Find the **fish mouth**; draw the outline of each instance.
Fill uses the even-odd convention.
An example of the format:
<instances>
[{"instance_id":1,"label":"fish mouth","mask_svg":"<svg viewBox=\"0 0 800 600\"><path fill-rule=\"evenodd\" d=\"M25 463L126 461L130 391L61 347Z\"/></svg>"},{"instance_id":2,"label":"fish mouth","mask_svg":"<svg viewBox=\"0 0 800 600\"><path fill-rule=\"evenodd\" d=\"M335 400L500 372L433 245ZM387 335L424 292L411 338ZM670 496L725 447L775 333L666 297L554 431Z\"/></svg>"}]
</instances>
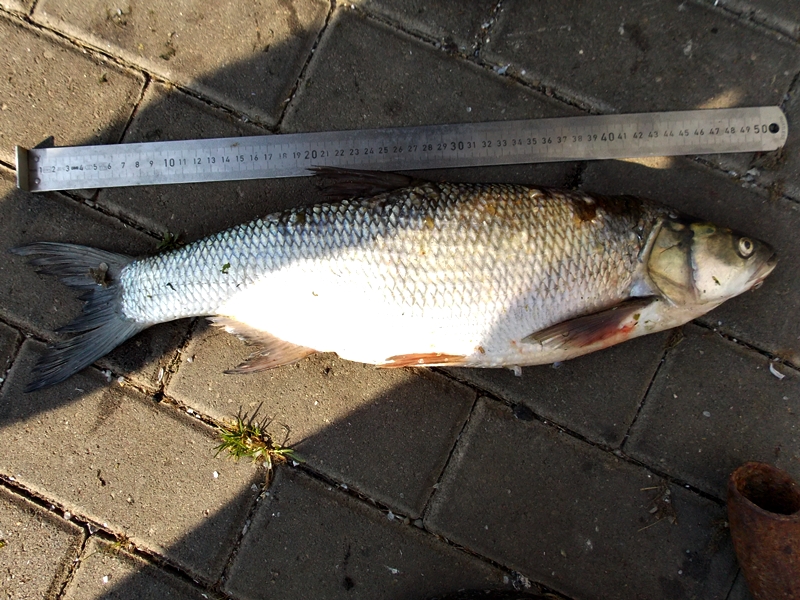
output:
<instances>
[{"instance_id":1,"label":"fish mouth","mask_svg":"<svg viewBox=\"0 0 800 600\"><path fill-rule=\"evenodd\" d=\"M777 263L777 254L773 252L771 256L765 261L762 264L751 277L749 289L752 290L758 289L763 283L765 279L774 269Z\"/></svg>"}]
</instances>

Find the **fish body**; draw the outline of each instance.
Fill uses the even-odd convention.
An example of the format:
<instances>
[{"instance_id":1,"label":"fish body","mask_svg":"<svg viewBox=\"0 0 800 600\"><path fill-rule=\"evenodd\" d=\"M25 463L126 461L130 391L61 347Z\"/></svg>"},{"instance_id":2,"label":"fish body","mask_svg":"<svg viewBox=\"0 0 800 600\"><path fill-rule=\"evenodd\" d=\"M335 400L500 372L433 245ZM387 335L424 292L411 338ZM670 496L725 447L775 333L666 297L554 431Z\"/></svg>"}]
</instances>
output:
<instances>
[{"instance_id":1,"label":"fish body","mask_svg":"<svg viewBox=\"0 0 800 600\"><path fill-rule=\"evenodd\" d=\"M186 317L209 316L219 326L261 346L236 372L250 372L285 364L315 352L334 352L347 359L389 367L423 365L490 367L535 365L568 359L638 336L685 323L762 281L775 265L774 251L767 245L734 232L684 217L652 201L629 197L611 197L517 185L414 182L398 189L395 175L386 190L369 197L358 197L277 213L160 255L136 260L76 246L41 243L19 248L17 253L40 256L33 262L74 286L92 290L83 315L65 329L78 335L55 346L39 365L33 389L61 381L147 326Z\"/></svg>"}]
</instances>

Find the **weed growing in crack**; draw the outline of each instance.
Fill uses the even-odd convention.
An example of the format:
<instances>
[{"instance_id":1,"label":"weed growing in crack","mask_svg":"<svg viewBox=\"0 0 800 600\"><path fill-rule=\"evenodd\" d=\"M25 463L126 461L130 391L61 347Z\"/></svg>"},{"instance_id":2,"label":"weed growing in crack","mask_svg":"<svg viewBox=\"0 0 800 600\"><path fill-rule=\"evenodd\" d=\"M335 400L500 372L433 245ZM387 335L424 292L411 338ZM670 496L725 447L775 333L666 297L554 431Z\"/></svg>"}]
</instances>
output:
<instances>
[{"instance_id":1,"label":"weed growing in crack","mask_svg":"<svg viewBox=\"0 0 800 600\"><path fill-rule=\"evenodd\" d=\"M258 408L250 417L240 411L236 418L219 426L218 431L221 442L216 448L216 456L225 451L237 461L241 458L248 457L255 462L264 464L270 472L274 462L284 462L290 460L296 462L303 462L297 453L292 449L275 442L266 430L271 421L268 417L257 421Z\"/></svg>"}]
</instances>

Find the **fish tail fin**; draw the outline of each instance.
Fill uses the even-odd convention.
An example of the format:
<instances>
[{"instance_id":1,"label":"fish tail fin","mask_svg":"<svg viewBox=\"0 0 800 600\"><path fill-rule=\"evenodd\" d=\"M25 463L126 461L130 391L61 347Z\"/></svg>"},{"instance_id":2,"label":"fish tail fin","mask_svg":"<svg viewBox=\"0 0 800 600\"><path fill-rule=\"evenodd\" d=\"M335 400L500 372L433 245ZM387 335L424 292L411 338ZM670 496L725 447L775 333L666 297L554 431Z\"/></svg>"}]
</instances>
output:
<instances>
[{"instance_id":1,"label":"fish tail fin","mask_svg":"<svg viewBox=\"0 0 800 600\"><path fill-rule=\"evenodd\" d=\"M121 302L122 288L119 282L119 275L123 267L134 259L126 256L83 246L62 243L40 242L13 248L11 252L21 256L32 257L29 262L41 273L58 276L66 285L84 291L81 298L85 302L82 314L70 323L59 329L59 333L75 334L68 339L54 343L40 359L33 371L32 379L24 391L30 392L57 384L91 364L149 325L131 320L124 316Z\"/></svg>"}]
</instances>

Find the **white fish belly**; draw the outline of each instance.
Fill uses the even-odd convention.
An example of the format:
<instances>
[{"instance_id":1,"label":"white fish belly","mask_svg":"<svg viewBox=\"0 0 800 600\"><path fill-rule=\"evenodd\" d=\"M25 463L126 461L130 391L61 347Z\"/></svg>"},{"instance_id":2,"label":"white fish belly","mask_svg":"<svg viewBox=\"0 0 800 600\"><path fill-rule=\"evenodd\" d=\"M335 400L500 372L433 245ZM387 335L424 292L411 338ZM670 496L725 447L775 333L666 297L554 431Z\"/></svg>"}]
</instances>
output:
<instances>
[{"instance_id":1,"label":"white fish belly","mask_svg":"<svg viewBox=\"0 0 800 600\"><path fill-rule=\"evenodd\" d=\"M349 360L378 364L386 362L392 356L420 353L439 353L470 356L485 350L497 325L497 316L488 305L453 306L431 304L422 308L403 301L402 294L396 294L385 278L355 269L345 276L342 262L337 262L334 270L324 263L314 265L295 265L291 268L264 275L259 281L231 297L217 312L292 343L325 352L332 351Z\"/></svg>"}]
</instances>

